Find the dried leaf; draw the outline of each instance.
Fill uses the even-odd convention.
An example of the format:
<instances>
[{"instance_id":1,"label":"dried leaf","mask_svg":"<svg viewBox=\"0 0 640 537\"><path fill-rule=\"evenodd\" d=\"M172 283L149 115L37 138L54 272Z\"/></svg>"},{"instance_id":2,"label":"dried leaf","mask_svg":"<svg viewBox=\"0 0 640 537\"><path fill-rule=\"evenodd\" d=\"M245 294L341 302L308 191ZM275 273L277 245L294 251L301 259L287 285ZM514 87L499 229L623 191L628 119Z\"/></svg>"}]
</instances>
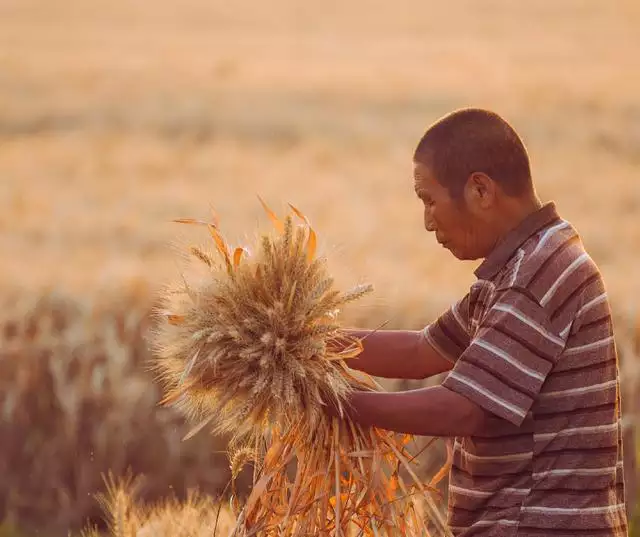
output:
<instances>
[{"instance_id":1,"label":"dried leaf","mask_svg":"<svg viewBox=\"0 0 640 537\"><path fill-rule=\"evenodd\" d=\"M313 259L315 255L316 251L317 244L317 240L315 231L309 226L309 236L307 242L307 258L309 261Z\"/></svg>"},{"instance_id":2,"label":"dried leaf","mask_svg":"<svg viewBox=\"0 0 640 537\"><path fill-rule=\"evenodd\" d=\"M256 504L266 490L269 483L273 476L273 473L268 473L270 474L263 475L253 488L245 506L245 512L248 518L250 517Z\"/></svg>"},{"instance_id":3,"label":"dried leaf","mask_svg":"<svg viewBox=\"0 0 640 537\"><path fill-rule=\"evenodd\" d=\"M218 250L223 257L229 273L231 273L232 265L229 253L229 249L226 243L223 238L217 230L215 226L209 224L208 229L215 243Z\"/></svg>"},{"instance_id":4,"label":"dried leaf","mask_svg":"<svg viewBox=\"0 0 640 537\"><path fill-rule=\"evenodd\" d=\"M342 504L346 503L349 497L350 496L346 493L342 493L341 495L340 493L341 504ZM334 495L329 498L329 503L332 507L336 507L336 496Z\"/></svg>"},{"instance_id":5,"label":"dried leaf","mask_svg":"<svg viewBox=\"0 0 640 537\"><path fill-rule=\"evenodd\" d=\"M276 215L267 205L259 195L258 198L264 209L269 218L280 233L284 232L284 226L282 222Z\"/></svg>"},{"instance_id":6,"label":"dried leaf","mask_svg":"<svg viewBox=\"0 0 640 537\"><path fill-rule=\"evenodd\" d=\"M389 501L393 500L396 494L396 492L398 488L398 478L395 474L390 477L390 478L388 482L386 490L387 494L387 498Z\"/></svg>"},{"instance_id":7,"label":"dried leaf","mask_svg":"<svg viewBox=\"0 0 640 537\"><path fill-rule=\"evenodd\" d=\"M309 221L305 215L294 206L290 203L288 205L296 215L308 225L309 225Z\"/></svg>"},{"instance_id":8,"label":"dried leaf","mask_svg":"<svg viewBox=\"0 0 640 537\"><path fill-rule=\"evenodd\" d=\"M453 461L453 450L449 442L446 442L447 455L447 459L444 465L440 469L433 477L429 483L429 487L434 487L447 476L451 468Z\"/></svg>"},{"instance_id":9,"label":"dried leaf","mask_svg":"<svg viewBox=\"0 0 640 537\"><path fill-rule=\"evenodd\" d=\"M289 205L292 210L298 217L304 221L308 229L307 248L307 258L310 262L314 258L316 251L317 243L317 239L315 231L313 230L307 217L300 211L296 207L289 203Z\"/></svg>"},{"instance_id":10,"label":"dried leaf","mask_svg":"<svg viewBox=\"0 0 640 537\"><path fill-rule=\"evenodd\" d=\"M217 223L213 223L199 220L191 218L183 218L179 219L175 219L171 221L174 223L177 223L193 225L199 225L208 226L206 227L212 226L216 228L218 227Z\"/></svg>"},{"instance_id":11,"label":"dried leaf","mask_svg":"<svg viewBox=\"0 0 640 537\"><path fill-rule=\"evenodd\" d=\"M243 253L247 253L245 249L241 247L237 247L234 251L233 258L233 263L234 269L237 269L240 263Z\"/></svg>"}]
</instances>

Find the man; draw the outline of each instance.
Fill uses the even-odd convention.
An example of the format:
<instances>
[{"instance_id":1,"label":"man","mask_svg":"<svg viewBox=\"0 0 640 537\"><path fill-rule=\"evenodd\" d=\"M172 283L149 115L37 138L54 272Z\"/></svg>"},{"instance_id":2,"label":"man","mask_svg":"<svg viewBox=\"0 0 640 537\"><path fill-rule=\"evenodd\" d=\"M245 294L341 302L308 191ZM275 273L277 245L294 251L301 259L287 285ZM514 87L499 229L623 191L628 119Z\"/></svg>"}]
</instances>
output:
<instances>
[{"instance_id":1,"label":"man","mask_svg":"<svg viewBox=\"0 0 640 537\"><path fill-rule=\"evenodd\" d=\"M381 378L423 379L448 371L442 385L397 393L355 393L350 401L349 416L359 423L405 433L455 438L453 464L450 475L448 521L456 536L619 536L627 534L622 456L618 365L609 304L601 275L572 225L559 216L553 203L541 204L532 182L528 155L520 138L507 122L491 111L470 108L449 114L430 127L419 143L414 155L415 193L424 205L424 225L444 247L460 260L484 259L475 273L477 277L468 294L422 331L379 331L365 339L363 353L348 365Z\"/></svg>"}]
</instances>

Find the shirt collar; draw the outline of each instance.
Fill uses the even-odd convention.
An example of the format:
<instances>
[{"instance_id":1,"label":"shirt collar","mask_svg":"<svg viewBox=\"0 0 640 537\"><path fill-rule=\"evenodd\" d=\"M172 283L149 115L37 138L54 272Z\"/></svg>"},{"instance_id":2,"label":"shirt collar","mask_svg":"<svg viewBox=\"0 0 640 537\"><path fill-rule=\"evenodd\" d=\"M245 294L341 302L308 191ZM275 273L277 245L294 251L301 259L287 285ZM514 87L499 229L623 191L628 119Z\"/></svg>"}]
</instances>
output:
<instances>
[{"instance_id":1,"label":"shirt collar","mask_svg":"<svg viewBox=\"0 0 640 537\"><path fill-rule=\"evenodd\" d=\"M535 212L529 215L514 228L504 236L494 249L474 272L478 279L489 280L493 278L505 265L521 245L529 238L537 232L560 218L557 212L556 207L554 202L548 202Z\"/></svg>"}]
</instances>

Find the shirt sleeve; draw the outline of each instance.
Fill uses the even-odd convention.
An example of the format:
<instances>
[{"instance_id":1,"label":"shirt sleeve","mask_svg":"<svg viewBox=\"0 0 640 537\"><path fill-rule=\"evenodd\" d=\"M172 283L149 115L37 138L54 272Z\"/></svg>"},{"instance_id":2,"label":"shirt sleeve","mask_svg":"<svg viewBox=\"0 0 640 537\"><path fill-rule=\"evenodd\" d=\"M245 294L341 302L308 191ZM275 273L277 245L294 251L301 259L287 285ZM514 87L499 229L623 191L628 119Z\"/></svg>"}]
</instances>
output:
<instances>
[{"instance_id":1,"label":"shirt sleeve","mask_svg":"<svg viewBox=\"0 0 640 537\"><path fill-rule=\"evenodd\" d=\"M449 361L455 363L470 343L469 330L469 293L465 297L454 304L446 311L433 323L423 329L422 334L428 344L432 347L443 357Z\"/></svg>"},{"instance_id":2,"label":"shirt sleeve","mask_svg":"<svg viewBox=\"0 0 640 537\"><path fill-rule=\"evenodd\" d=\"M443 382L443 386L466 397L482 408L518 426L522 424L544 382L564 349L565 341L551 329L551 323L544 308L524 290L510 288L497 292L497 298L484 315L469 345L460 356L452 370Z\"/></svg>"}]
</instances>

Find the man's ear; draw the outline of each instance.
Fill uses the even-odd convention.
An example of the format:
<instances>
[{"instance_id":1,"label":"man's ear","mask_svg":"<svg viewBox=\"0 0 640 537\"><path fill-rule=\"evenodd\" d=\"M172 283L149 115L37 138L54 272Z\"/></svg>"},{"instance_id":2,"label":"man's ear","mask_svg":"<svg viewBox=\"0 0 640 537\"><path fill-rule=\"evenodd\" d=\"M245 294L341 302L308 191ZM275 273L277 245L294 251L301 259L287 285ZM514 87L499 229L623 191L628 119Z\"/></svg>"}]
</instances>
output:
<instances>
[{"instance_id":1,"label":"man's ear","mask_svg":"<svg viewBox=\"0 0 640 537\"><path fill-rule=\"evenodd\" d=\"M466 202L468 206L477 207L481 209L488 209L494 204L497 191L497 185L489 176L481 172L474 172L469 177L465 186L464 193Z\"/></svg>"}]
</instances>

